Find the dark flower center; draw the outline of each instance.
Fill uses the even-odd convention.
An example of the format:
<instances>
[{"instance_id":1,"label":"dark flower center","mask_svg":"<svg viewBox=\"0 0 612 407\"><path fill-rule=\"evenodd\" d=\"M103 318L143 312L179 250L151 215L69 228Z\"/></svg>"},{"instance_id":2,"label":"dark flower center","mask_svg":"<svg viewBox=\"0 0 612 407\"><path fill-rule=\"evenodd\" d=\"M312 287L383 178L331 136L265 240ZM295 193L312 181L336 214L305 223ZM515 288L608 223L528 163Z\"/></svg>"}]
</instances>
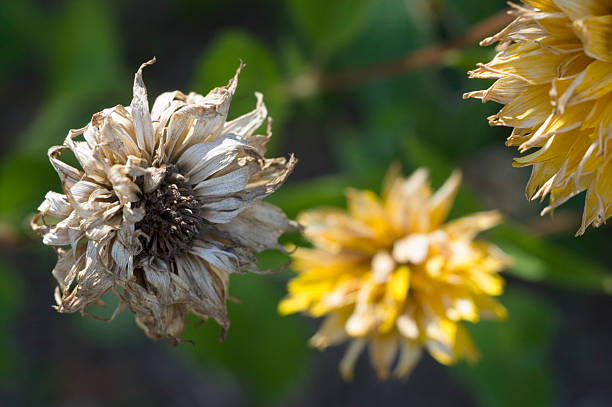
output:
<instances>
[{"instance_id":1,"label":"dark flower center","mask_svg":"<svg viewBox=\"0 0 612 407\"><path fill-rule=\"evenodd\" d=\"M203 219L199 217L199 203L195 197L187 178L180 174L176 166L171 165L166 168L166 174L164 179L157 189L143 195L142 200L144 204L145 216L140 222L136 223L135 228L141 232L140 241L143 248L136 258L136 265L146 258L157 257L169 261L192 247L193 240L199 235L204 223Z\"/></svg>"}]
</instances>

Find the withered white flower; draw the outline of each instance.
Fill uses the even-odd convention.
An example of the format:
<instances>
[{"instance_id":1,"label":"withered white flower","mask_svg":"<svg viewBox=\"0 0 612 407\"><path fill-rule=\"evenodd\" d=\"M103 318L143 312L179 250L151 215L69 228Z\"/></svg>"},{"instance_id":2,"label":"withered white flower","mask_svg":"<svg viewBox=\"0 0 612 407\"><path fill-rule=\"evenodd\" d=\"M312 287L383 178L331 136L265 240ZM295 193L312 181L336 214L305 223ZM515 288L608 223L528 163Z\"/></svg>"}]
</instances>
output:
<instances>
[{"instance_id":1,"label":"withered white flower","mask_svg":"<svg viewBox=\"0 0 612 407\"><path fill-rule=\"evenodd\" d=\"M58 261L53 273L59 284L55 294L57 311L64 313L82 312L111 289L120 297L120 305L115 314L127 305L134 315L137 323L150 338L177 340L184 328L187 314L191 312L204 320L212 316L226 331L229 325L226 307L229 274L248 271L257 272L255 252L270 248L283 250L276 240L282 234L296 229L296 224L288 219L280 209L260 200L280 187L297 163L295 157L264 159L265 146L271 136L269 120L267 135L253 135L268 116L261 94L257 93L256 110L226 123L227 114L242 65L227 86L214 89L205 96L194 93L186 95L179 91L162 93L149 111L146 89L142 79L142 68L153 63L155 58L141 66L135 76L132 101L129 107L118 105L95 114L85 128L70 131L63 145L49 148L49 159L61 179L63 194L49 191L32 222L32 228L42 235L43 243L54 247L58 255ZM80 164L82 171L62 162L59 157L62 150L71 150Z\"/></svg>"}]
</instances>

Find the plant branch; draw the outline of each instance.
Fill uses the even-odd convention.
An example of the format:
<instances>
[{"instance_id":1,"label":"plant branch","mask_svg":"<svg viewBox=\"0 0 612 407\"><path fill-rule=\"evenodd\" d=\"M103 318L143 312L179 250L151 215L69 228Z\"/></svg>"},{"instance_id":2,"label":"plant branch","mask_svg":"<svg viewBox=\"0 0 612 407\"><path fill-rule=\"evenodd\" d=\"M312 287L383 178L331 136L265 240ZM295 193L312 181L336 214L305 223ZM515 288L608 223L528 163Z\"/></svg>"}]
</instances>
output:
<instances>
[{"instance_id":1,"label":"plant branch","mask_svg":"<svg viewBox=\"0 0 612 407\"><path fill-rule=\"evenodd\" d=\"M514 18L508 11L504 10L474 25L464 34L445 43L431 45L415 51L401 58L343 72L323 74L318 78L319 89L326 90L336 90L346 88L358 84L369 82L380 78L400 75L440 63L450 51L461 49L474 44L480 40L498 31L511 22Z\"/></svg>"}]
</instances>

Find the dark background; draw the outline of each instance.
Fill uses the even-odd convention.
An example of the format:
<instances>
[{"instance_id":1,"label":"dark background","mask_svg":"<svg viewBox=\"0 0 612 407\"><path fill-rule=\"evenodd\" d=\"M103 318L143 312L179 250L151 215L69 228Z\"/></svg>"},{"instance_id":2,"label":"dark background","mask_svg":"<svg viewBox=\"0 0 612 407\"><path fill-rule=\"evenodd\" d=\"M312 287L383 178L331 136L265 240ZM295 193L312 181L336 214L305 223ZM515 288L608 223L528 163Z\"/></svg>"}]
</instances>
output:
<instances>
[{"instance_id":1,"label":"dark background","mask_svg":"<svg viewBox=\"0 0 612 407\"><path fill-rule=\"evenodd\" d=\"M486 81L467 80L465 71L491 58L495 51L470 45L440 52L435 62L413 70L341 86L349 71L402 57L433 44L457 43L464 33L507 6L503 0L365 0L215 1L181 0L172 2L124 1L4 1L0 5L0 258L0 405L32 406L171 405L233 406L358 406L387 405L428 406L612 406L612 321L610 228L604 227L575 239L584 197L577 197L551 217L538 217L543 205L526 202L523 191L530 170L510 167L515 152L503 147L509 128L489 128L485 118L499 107L460 99L463 92L489 86ZM336 373L343 346L320 353L307 348L306 341L319 323L300 316L279 317L275 310L291 271L272 276L232 276L230 294L242 302L229 306L232 325L224 345L217 342L219 328L213 321L197 327L194 319L182 338L194 341L177 346L145 339L127 311L108 324L74 315L58 315L52 308L54 254L27 233L27 220L49 189L59 191L59 182L46 157L47 147L62 143L68 129L83 127L97 110L130 102L133 75L140 64L156 55L158 62L143 73L151 102L160 92L177 89L205 93L212 87L226 84L242 59L246 63L230 113L233 118L255 107L254 90L262 91L275 126L271 155L297 154L300 161L288 184L270 199L293 217L301 210L323 204L344 205L343 190L348 185L378 190L385 170L394 159L401 162L406 173L420 166L428 167L436 187L457 167L462 169L466 180L451 216L460 216L476 210L500 208L509 222L486 235L516 259L506 274L508 287L502 299L511 314L506 322L485 322L469 327L482 354L480 364L444 367L425 356L407 380L378 383L365 354L358 363L354 383L344 384ZM261 264L283 264L279 254L263 253Z\"/></svg>"}]
</instances>

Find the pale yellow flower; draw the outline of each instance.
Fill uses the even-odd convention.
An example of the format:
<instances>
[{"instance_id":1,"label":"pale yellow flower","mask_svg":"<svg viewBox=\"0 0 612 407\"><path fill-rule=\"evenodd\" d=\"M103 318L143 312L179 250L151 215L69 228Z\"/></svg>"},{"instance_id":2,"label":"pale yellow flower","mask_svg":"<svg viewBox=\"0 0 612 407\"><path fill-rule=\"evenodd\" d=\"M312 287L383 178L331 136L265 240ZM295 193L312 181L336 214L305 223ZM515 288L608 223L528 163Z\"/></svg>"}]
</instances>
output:
<instances>
[{"instance_id":1,"label":"pale yellow flower","mask_svg":"<svg viewBox=\"0 0 612 407\"><path fill-rule=\"evenodd\" d=\"M401 178L398 168L392 167L387 177L382 199L370 191L348 190L348 211L337 209L322 209L307 211L297 219L305 228L305 235L314 248L299 248L294 255L294 269L299 275L288 284L289 296L279 304L279 311L284 314L302 311L314 317L326 317L310 344L320 349L349 340L350 344L340 365L340 372L346 380L352 377L354 364L361 351L369 344L370 358L380 379L387 378L394 360L400 354L393 375L400 377L409 374L425 348L440 363L449 364L462 357L474 359L477 353L461 321L477 322L481 317L503 318L506 310L492 297L502 294L504 280L497 274L506 264L506 257L493 245L473 240L478 233L495 225L500 221L500 215L494 211L481 213L444 223L460 184L460 174L455 172L437 192L432 193L426 170L420 169L407 179Z\"/></svg>"},{"instance_id":2,"label":"pale yellow flower","mask_svg":"<svg viewBox=\"0 0 612 407\"><path fill-rule=\"evenodd\" d=\"M276 241L282 233L295 230L295 224L287 219L281 210L260 200L279 188L294 167L295 158L264 159L265 145L271 136L269 124L267 136L253 134L268 116L261 95L257 94L257 108L252 112L226 122L229 107L242 66L226 86L214 89L205 96L194 93L186 95L179 91L163 93L155 101L150 112L141 70L153 61L142 65L135 76L132 101L128 107L118 105L95 114L84 128L70 131L63 145L49 148L49 158L61 181L63 193L49 192L31 226L42 235L43 243L54 247L59 259L52 273L59 283L55 294L57 311L64 313L82 312L111 289L120 297L119 312L125 305L133 312L137 323L149 337L177 340L184 328L187 314L191 312L204 320L214 318L225 330L230 326L226 308L229 274L249 271L257 272L255 252L270 248L283 249ZM82 169L75 168L58 159L63 150L71 150Z\"/></svg>"},{"instance_id":3,"label":"pale yellow flower","mask_svg":"<svg viewBox=\"0 0 612 407\"><path fill-rule=\"evenodd\" d=\"M489 117L489 124L514 127L506 145L517 146L521 153L533 148L537 151L516 159L515 166L532 166L532 174L526 190L529 199L542 199L549 194L549 203L542 213L551 211L575 195L586 190L583 218L578 234L582 234L590 224L599 226L612 215L612 156L610 143L612 134L612 2L608 0L525 0L527 7L512 5L517 18L498 34L483 41L482 46L498 42L498 53L493 60L470 73L470 77L498 79L488 90L467 93L465 97L479 98L484 102L492 100L505 105L496 115Z\"/></svg>"}]
</instances>

